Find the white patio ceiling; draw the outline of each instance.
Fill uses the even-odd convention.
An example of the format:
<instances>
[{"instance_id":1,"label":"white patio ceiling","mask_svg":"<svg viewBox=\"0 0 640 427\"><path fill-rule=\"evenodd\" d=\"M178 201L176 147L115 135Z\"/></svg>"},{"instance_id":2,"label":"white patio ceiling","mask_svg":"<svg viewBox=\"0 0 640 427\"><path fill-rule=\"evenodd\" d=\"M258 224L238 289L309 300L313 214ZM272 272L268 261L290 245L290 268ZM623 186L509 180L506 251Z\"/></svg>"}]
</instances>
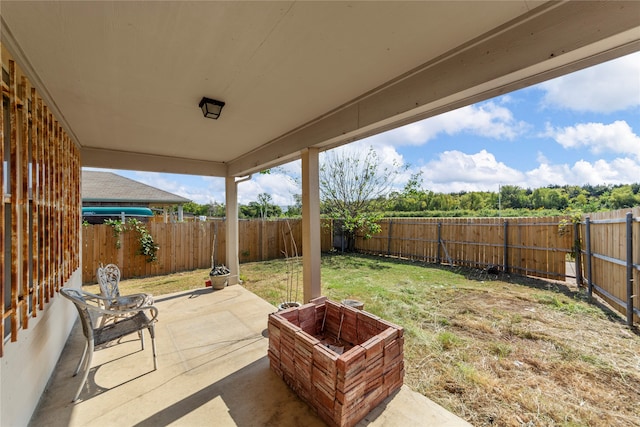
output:
<instances>
[{"instance_id":1,"label":"white patio ceiling","mask_svg":"<svg viewBox=\"0 0 640 427\"><path fill-rule=\"evenodd\" d=\"M284 2L14 1L3 0L0 6L3 29L3 43L18 60L69 133L81 147L83 166L90 166L220 176L241 176L300 157L300 150L312 146L325 149L629 53L640 49L640 2L449 1L401 2ZM204 119L197 105L203 95L227 102L219 120Z\"/></svg>"}]
</instances>

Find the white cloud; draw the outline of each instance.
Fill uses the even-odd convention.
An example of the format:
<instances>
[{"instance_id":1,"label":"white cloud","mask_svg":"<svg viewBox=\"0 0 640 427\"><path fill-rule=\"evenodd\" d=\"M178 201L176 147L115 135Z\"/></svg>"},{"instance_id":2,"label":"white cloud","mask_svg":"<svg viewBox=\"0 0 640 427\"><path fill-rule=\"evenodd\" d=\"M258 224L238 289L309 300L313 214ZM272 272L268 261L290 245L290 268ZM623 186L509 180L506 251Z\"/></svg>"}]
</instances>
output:
<instances>
[{"instance_id":1,"label":"white cloud","mask_svg":"<svg viewBox=\"0 0 640 427\"><path fill-rule=\"evenodd\" d=\"M571 170L571 178L569 182L577 185L592 184L626 184L639 182L640 161L634 160L630 158L617 158L609 162L601 160L591 163L581 160L575 163Z\"/></svg>"},{"instance_id":2,"label":"white cloud","mask_svg":"<svg viewBox=\"0 0 640 427\"><path fill-rule=\"evenodd\" d=\"M640 106L640 53L636 53L539 84L537 88L544 90L543 105L562 108L585 112L609 113L635 107Z\"/></svg>"},{"instance_id":3,"label":"white cloud","mask_svg":"<svg viewBox=\"0 0 640 427\"><path fill-rule=\"evenodd\" d=\"M634 160L630 158L617 158L610 161L600 159L592 163L584 160L579 160L572 166L568 164L556 164L542 163L536 168L526 172L526 181L520 186L527 188L538 188L550 185L568 185L605 184L625 184L638 182L640 166L640 161Z\"/></svg>"},{"instance_id":4,"label":"white cloud","mask_svg":"<svg viewBox=\"0 0 640 427\"><path fill-rule=\"evenodd\" d=\"M474 154L468 154L457 151L442 152L437 159L420 168L424 176L423 190L446 193L464 191L497 191L498 185L516 185L522 188L537 188L554 185L619 184L635 183L639 181L640 159L624 158L617 158L611 161L599 160L592 163L584 160L577 161L574 165L549 163L543 153L538 153L538 167L525 172L518 171L497 160L493 154L483 150Z\"/></svg>"},{"instance_id":5,"label":"white cloud","mask_svg":"<svg viewBox=\"0 0 640 427\"><path fill-rule=\"evenodd\" d=\"M238 185L238 204L247 204L258 200L258 194L265 193L271 195L273 204L280 206L288 206L294 204L293 195L301 193L301 189L292 177L284 173L278 172L277 169L269 174L254 174L250 180L243 182Z\"/></svg>"},{"instance_id":6,"label":"white cloud","mask_svg":"<svg viewBox=\"0 0 640 427\"><path fill-rule=\"evenodd\" d=\"M397 172L393 182L391 191L400 191L404 186L410 177L411 171L404 168L406 165L403 155L399 153L395 147L391 145L386 141L374 138L368 138L348 144L336 148L329 151L335 151L350 156L357 156L364 157L370 149L374 150L379 160L381 168ZM320 162L321 166L325 159L325 153L321 153Z\"/></svg>"},{"instance_id":7,"label":"white cloud","mask_svg":"<svg viewBox=\"0 0 640 427\"><path fill-rule=\"evenodd\" d=\"M517 121L509 109L492 101L468 106L427 119L369 138L370 143L380 142L395 145L422 145L442 134L453 135L461 133L467 133L500 140L512 140L526 130L530 126L522 121Z\"/></svg>"},{"instance_id":8,"label":"white cloud","mask_svg":"<svg viewBox=\"0 0 640 427\"><path fill-rule=\"evenodd\" d=\"M205 204L213 202L224 203L224 179L220 178L197 176L192 176L149 172L135 171L133 175L127 174L130 178L143 183L168 192L187 198L198 204ZM123 171L113 171L117 173L123 173Z\"/></svg>"},{"instance_id":9,"label":"white cloud","mask_svg":"<svg viewBox=\"0 0 640 427\"><path fill-rule=\"evenodd\" d=\"M273 171L295 177L299 177L301 174L301 160L295 160L277 167L272 170Z\"/></svg>"},{"instance_id":10,"label":"white cloud","mask_svg":"<svg viewBox=\"0 0 640 427\"><path fill-rule=\"evenodd\" d=\"M386 141L381 140L374 137L361 140L338 147L329 151L335 151L350 156L365 156L371 148L374 150L383 168L393 168L404 165L405 163L403 155L399 153L395 147L391 145ZM324 153L321 153L320 162L324 162Z\"/></svg>"},{"instance_id":11,"label":"white cloud","mask_svg":"<svg viewBox=\"0 0 640 427\"><path fill-rule=\"evenodd\" d=\"M550 185L562 185L569 184L568 178L572 176L571 171L569 166L565 164L559 165L554 165L546 163L541 163L538 167L525 173L525 179L519 186L523 188L531 188L531 189L543 187Z\"/></svg>"},{"instance_id":12,"label":"white cloud","mask_svg":"<svg viewBox=\"0 0 640 427\"><path fill-rule=\"evenodd\" d=\"M601 123L584 123L562 128L552 128L548 127L546 134L554 139L566 149L575 149L586 148L594 154L599 154L607 152L630 154L640 158L640 137L634 133L633 129L624 121L616 121L608 125Z\"/></svg>"},{"instance_id":13,"label":"white cloud","mask_svg":"<svg viewBox=\"0 0 640 427\"><path fill-rule=\"evenodd\" d=\"M457 151L446 151L440 154L437 160L433 160L421 168L424 179L424 188L436 192L479 191L497 191L497 184L514 184L523 181L524 175L520 172L496 160L495 156L484 149L474 154L468 154Z\"/></svg>"}]
</instances>

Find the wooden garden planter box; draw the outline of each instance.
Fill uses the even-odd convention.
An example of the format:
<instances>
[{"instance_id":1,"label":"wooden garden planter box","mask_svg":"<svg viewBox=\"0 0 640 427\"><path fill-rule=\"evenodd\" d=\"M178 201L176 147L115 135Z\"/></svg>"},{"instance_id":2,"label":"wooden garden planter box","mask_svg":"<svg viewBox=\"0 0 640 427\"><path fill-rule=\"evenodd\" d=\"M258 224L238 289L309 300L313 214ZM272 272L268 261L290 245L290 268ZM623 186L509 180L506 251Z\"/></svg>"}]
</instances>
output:
<instances>
[{"instance_id":1,"label":"wooden garden planter box","mask_svg":"<svg viewBox=\"0 0 640 427\"><path fill-rule=\"evenodd\" d=\"M320 297L307 304L269 315L268 327L269 335L269 355L271 369L279 376L331 426L354 426L389 395L402 386L404 374L403 349L403 328L368 313ZM341 355L327 346L332 345L345 349Z\"/></svg>"}]
</instances>

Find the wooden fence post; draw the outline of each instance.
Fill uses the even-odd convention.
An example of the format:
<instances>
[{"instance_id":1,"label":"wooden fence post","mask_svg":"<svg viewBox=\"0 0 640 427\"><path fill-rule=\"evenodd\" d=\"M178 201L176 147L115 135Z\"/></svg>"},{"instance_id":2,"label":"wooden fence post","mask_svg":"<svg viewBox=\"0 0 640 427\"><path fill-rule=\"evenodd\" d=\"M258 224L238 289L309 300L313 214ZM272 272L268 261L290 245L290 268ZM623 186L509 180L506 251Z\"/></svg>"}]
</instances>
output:
<instances>
[{"instance_id":1,"label":"wooden fence post","mask_svg":"<svg viewBox=\"0 0 640 427\"><path fill-rule=\"evenodd\" d=\"M391 251L392 231L393 221L391 218L389 221L388 237L387 248L387 255L389 256L391 255Z\"/></svg>"},{"instance_id":2,"label":"wooden fence post","mask_svg":"<svg viewBox=\"0 0 640 427\"><path fill-rule=\"evenodd\" d=\"M504 239L503 260L503 272L507 274L509 266L508 263L508 222L509 221L505 220L503 225L504 229Z\"/></svg>"},{"instance_id":3,"label":"wooden fence post","mask_svg":"<svg viewBox=\"0 0 640 427\"><path fill-rule=\"evenodd\" d=\"M593 286L592 277L592 256L591 252L590 229L590 218L588 215L585 219L585 238L586 242L585 243L587 262L587 275L588 293L589 297L592 297Z\"/></svg>"},{"instance_id":4,"label":"wooden fence post","mask_svg":"<svg viewBox=\"0 0 640 427\"><path fill-rule=\"evenodd\" d=\"M576 283L578 287L582 287L582 271L581 260L582 250L580 241L579 236L579 224L577 221L574 225L574 243L575 265Z\"/></svg>"},{"instance_id":5,"label":"wooden fence post","mask_svg":"<svg viewBox=\"0 0 640 427\"><path fill-rule=\"evenodd\" d=\"M441 234L441 229L442 223L438 221L437 226L437 238L438 242L437 249L437 264L441 264L441 247L442 243Z\"/></svg>"},{"instance_id":6,"label":"wooden fence post","mask_svg":"<svg viewBox=\"0 0 640 427\"><path fill-rule=\"evenodd\" d=\"M633 311L634 307L633 300L634 297L633 292L633 254L632 225L633 221L632 212L628 212L626 215L626 284L627 297L626 316L628 326L633 326Z\"/></svg>"}]
</instances>

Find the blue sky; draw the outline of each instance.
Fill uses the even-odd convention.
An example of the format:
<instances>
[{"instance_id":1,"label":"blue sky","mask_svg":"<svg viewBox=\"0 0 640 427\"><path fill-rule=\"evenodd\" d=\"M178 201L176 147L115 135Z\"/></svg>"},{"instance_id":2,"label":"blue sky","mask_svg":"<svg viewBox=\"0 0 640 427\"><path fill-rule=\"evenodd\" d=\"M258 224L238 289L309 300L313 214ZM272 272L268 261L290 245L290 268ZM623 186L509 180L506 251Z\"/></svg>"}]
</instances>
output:
<instances>
[{"instance_id":1,"label":"blue sky","mask_svg":"<svg viewBox=\"0 0 640 427\"><path fill-rule=\"evenodd\" d=\"M367 151L370 146L376 149L383 162L409 164L407 172L398 177L397 185L400 190L411 174L422 171L422 189L439 192L476 191L498 191L499 185L514 185L531 189L552 185L616 184L640 182L640 52L483 102L453 111L347 145L337 150ZM183 175L114 170L118 174L188 198L197 203L224 202L224 179ZM274 203L283 206L293 204L293 195L301 192L299 186L300 162L293 162L277 168L267 175L254 175L252 179L239 185L239 203L255 202L259 193L271 193Z\"/></svg>"}]
</instances>

